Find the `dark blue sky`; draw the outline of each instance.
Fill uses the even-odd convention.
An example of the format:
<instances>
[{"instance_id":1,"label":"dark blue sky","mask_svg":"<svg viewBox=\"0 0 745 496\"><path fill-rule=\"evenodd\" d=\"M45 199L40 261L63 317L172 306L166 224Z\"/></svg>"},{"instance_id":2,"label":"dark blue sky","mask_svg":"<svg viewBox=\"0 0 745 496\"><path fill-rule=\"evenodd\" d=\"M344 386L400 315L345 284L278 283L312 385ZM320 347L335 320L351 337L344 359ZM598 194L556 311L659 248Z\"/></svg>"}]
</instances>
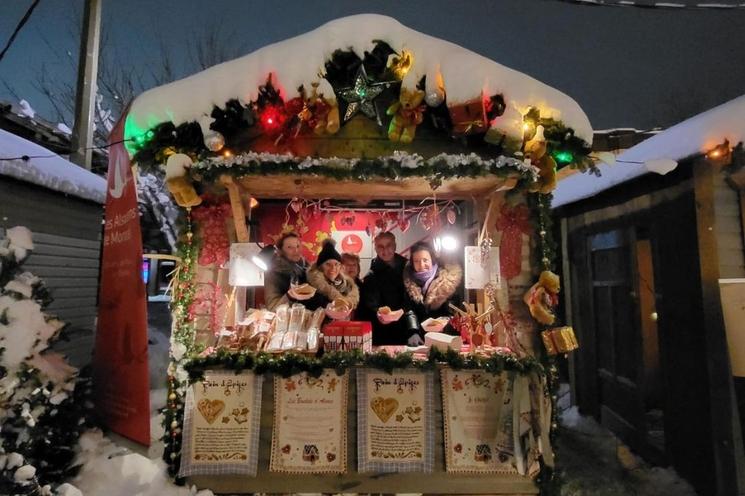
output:
<instances>
[{"instance_id":1,"label":"dark blue sky","mask_svg":"<svg viewBox=\"0 0 745 496\"><path fill-rule=\"evenodd\" d=\"M357 13L372 12L392 16L409 27L458 44L536 78L569 94L583 106L595 128L626 127L646 128L671 123L745 93L745 11L661 10L580 6L548 0L490 0L326 1L170 0L103 0L104 28L109 34L114 54L122 65L147 74L149 64L160 64L156 54L159 36L174 54L181 77L188 69L185 39L208 23L220 25L240 54L248 53L260 47L307 31L331 19ZM68 51L77 58L77 40L71 39L71 13L82 12L82 0L43 0L0 66L0 80L11 86L42 115L52 115L51 108L33 86L36 74L45 66L48 76L73 85L76 76L69 62L58 54ZM0 0L0 41L3 45L32 0ZM5 86L0 84L0 99L13 99ZM54 55L43 39L62 50Z\"/></svg>"}]
</instances>

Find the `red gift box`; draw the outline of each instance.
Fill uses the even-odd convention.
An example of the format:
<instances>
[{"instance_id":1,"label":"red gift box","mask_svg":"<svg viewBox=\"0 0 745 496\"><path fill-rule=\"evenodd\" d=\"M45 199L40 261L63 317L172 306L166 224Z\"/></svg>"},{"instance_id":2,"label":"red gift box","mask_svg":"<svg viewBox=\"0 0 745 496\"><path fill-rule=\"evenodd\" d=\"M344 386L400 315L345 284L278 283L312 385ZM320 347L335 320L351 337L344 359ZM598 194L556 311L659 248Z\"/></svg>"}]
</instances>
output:
<instances>
[{"instance_id":1,"label":"red gift box","mask_svg":"<svg viewBox=\"0 0 745 496\"><path fill-rule=\"evenodd\" d=\"M325 351L347 351L353 349L361 349L366 352L372 351L372 326L370 322L364 321L333 321L323 327L323 343Z\"/></svg>"},{"instance_id":2,"label":"red gift box","mask_svg":"<svg viewBox=\"0 0 745 496\"><path fill-rule=\"evenodd\" d=\"M448 107L453 126L452 131L453 135L465 135L485 133L488 127L487 111L484 99L480 97L475 99Z\"/></svg>"}]
</instances>

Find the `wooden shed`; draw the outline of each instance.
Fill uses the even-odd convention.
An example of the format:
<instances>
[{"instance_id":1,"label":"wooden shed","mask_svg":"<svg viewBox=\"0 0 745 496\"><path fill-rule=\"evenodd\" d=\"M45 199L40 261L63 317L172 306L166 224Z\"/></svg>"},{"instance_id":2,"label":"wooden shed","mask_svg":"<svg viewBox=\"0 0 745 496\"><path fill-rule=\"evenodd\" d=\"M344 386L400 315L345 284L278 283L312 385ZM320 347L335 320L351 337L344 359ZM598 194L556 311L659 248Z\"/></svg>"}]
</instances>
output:
<instances>
[{"instance_id":1,"label":"wooden shed","mask_svg":"<svg viewBox=\"0 0 745 496\"><path fill-rule=\"evenodd\" d=\"M70 350L91 349L97 304L99 262L101 238L101 223L106 184L104 179L72 163L41 146L0 129L0 210L0 229L23 225L32 231L35 250L23 267L44 280L54 299L48 311L71 325L72 344ZM87 361L89 356L81 351L80 358Z\"/></svg>"},{"instance_id":2,"label":"wooden shed","mask_svg":"<svg viewBox=\"0 0 745 496\"><path fill-rule=\"evenodd\" d=\"M577 330L581 348L571 367L574 398L581 412L595 416L640 454L653 462L672 465L703 494L737 494L742 447L720 292L720 279L745 278L745 253L743 247L743 214L745 207L741 185L733 181L743 166L742 140L745 135L745 97L741 97L669 128L619 154L614 165L600 165L601 178L573 174L561 180L553 200L561 225L565 293L567 318Z\"/></svg>"}]
</instances>

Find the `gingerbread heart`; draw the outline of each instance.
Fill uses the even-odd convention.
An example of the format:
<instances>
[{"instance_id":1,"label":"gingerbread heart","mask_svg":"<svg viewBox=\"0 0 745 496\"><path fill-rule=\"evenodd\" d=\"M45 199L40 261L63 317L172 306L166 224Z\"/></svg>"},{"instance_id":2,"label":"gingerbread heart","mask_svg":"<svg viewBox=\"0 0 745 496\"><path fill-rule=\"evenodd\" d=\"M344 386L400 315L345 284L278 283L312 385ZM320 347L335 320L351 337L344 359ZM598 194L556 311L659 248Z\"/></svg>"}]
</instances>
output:
<instances>
[{"instance_id":1,"label":"gingerbread heart","mask_svg":"<svg viewBox=\"0 0 745 496\"><path fill-rule=\"evenodd\" d=\"M212 424L219 415L225 408L225 403L220 400L210 400L205 398L200 401L197 406L198 410L209 424Z\"/></svg>"},{"instance_id":2,"label":"gingerbread heart","mask_svg":"<svg viewBox=\"0 0 745 496\"><path fill-rule=\"evenodd\" d=\"M396 411L398 408L399 402L394 398L388 398L376 397L371 400L370 406L374 412L383 423L386 423Z\"/></svg>"}]
</instances>

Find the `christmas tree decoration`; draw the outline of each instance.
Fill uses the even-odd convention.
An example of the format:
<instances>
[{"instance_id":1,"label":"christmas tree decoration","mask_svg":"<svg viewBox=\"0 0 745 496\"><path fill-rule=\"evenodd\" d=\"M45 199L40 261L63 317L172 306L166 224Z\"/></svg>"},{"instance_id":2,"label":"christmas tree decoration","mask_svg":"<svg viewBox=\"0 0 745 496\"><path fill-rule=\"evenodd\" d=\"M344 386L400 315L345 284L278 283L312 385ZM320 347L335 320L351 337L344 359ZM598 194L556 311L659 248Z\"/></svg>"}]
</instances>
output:
<instances>
[{"instance_id":1,"label":"christmas tree decoration","mask_svg":"<svg viewBox=\"0 0 745 496\"><path fill-rule=\"evenodd\" d=\"M445 93L444 84L441 72L438 70L433 77L428 77L425 81L425 103L431 107L438 107L445 101Z\"/></svg>"},{"instance_id":2,"label":"christmas tree decoration","mask_svg":"<svg viewBox=\"0 0 745 496\"><path fill-rule=\"evenodd\" d=\"M220 133L216 131L211 131L204 135L204 143L207 148L211 151L215 152L219 152L225 145L225 140L224 136Z\"/></svg>"},{"instance_id":3,"label":"christmas tree decoration","mask_svg":"<svg viewBox=\"0 0 745 496\"><path fill-rule=\"evenodd\" d=\"M452 120L453 125L451 133L455 136L462 136L474 134L485 133L488 128L485 101L483 97L479 97L463 103L447 106Z\"/></svg>"},{"instance_id":4,"label":"christmas tree decoration","mask_svg":"<svg viewBox=\"0 0 745 496\"><path fill-rule=\"evenodd\" d=\"M556 317L554 313L554 309L558 304L558 295L560 288L560 281L559 276L549 271L543 271L540 275L539 280L528 290L524 296L524 301L529 308L531 315L540 323L546 325L552 325L555 321Z\"/></svg>"},{"instance_id":5,"label":"christmas tree decoration","mask_svg":"<svg viewBox=\"0 0 745 496\"><path fill-rule=\"evenodd\" d=\"M545 330L541 334L542 341L548 355L553 356L562 353L567 353L579 348L573 328L569 326L562 327Z\"/></svg>"},{"instance_id":6,"label":"christmas tree decoration","mask_svg":"<svg viewBox=\"0 0 745 496\"><path fill-rule=\"evenodd\" d=\"M530 217L531 217L529 208L524 204L519 204L513 207L506 203L501 207L499 216L496 223L496 227L501 233L500 249L499 253L500 257L500 269L502 277L508 280L519 275L521 271L522 255L522 236L531 233Z\"/></svg>"},{"instance_id":7,"label":"christmas tree decoration","mask_svg":"<svg viewBox=\"0 0 745 496\"><path fill-rule=\"evenodd\" d=\"M177 153L172 155L167 159L166 170L166 184L174 199L179 206L186 207L193 207L201 204L202 200L197 193L191 180L188 175L188 171L192 165L192 160L188 155Z\"/></svg>"},{"instance_id":8,"label":"christmas tree decoration","mask_svg":"<svg viewBox=\"0 0 745 496\"><path fill-rule=\"evenodd\" d=\"M398 81L403 80L413 63L413 56L409 50L403 50L400 56L391 56L391 64L389 67L392 73Z\"/></svg>"},{"instance_id":9,"label":"christmas tree decoration","mask_svg":"<svg viewBox=\"0 0 745 496\"><path fill-rule=\"evenodd\" d=\"M340 90L340 97L347 103L347 107L344 117L345 123L360 111L369 118L374 120L380 125L382 125L382 120L373 102L384 90L388 88L394 83L393 81L383 82L375 82L369 79L365 69L364 64L361 64L354 81L354 86L350 88L344 88Z\"/></svg>"},{"instance_id":10,"label":"christmas tree decoration","mask_svg":"<svg viewBox=\"0 0 745 496\"><path fill-rule=\"evenodd\" d=\"M571 164L573 162L574 158L571 152L558 150L553 153L553 156L558 164L565 165Z\"/></svg>"},{"instance_id":11,"label":"christmas tree decoration","mask_svg":"<svg viewBox=\"0 0 745 496\"><path fill-rule=\"evenodd\" d=\"M418 89L411 91L405 88L401 88L399 100L390 106L386 111L387 115L393 116L388 128L388 138L392 141L399 141L403 143L411 143L414 139L417 126L422 123L426 106L422 103L424 96L424 91Z\"/></svg>"}]
</instances>

